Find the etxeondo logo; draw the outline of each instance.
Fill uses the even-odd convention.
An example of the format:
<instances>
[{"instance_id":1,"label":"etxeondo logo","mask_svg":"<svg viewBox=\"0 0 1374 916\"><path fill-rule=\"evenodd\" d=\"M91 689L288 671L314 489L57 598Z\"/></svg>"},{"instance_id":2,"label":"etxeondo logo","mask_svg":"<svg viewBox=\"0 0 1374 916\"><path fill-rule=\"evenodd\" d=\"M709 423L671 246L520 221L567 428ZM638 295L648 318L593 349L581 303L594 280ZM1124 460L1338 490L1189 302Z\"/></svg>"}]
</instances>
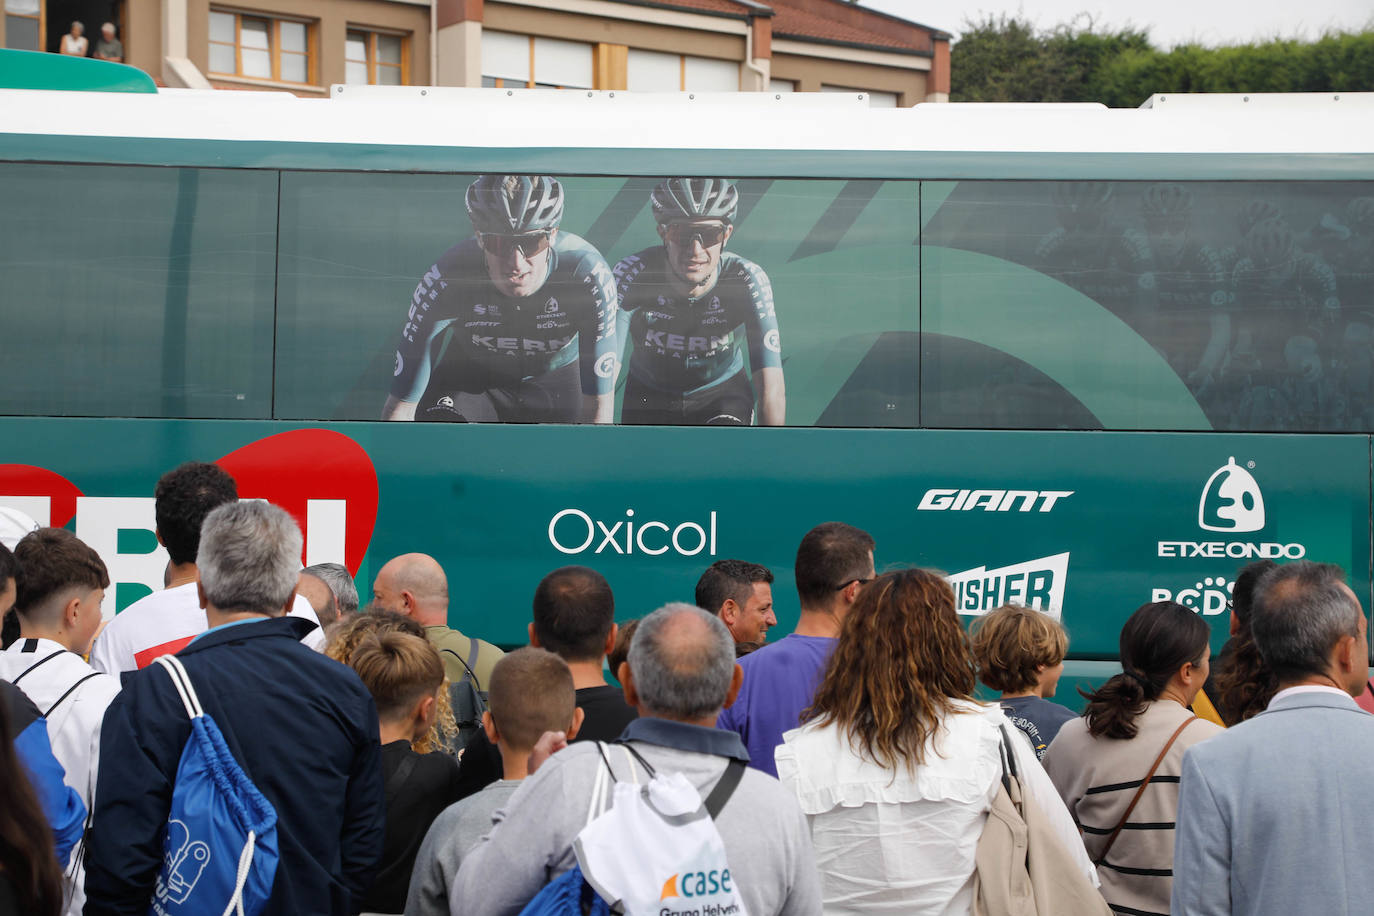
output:
<instances>
[{"instance_id":1,"label":"etxeondo logo","mask_svg":"<svg viewBox=\"0 0 1374 916\"><path fill-rule=\"evenodd\" d=\"M1234 457L1229 457L1227 464L1212 473L1204 487L1199 506L1199 526L1205 530L1242 533L1258 531L1265 527L1265 512L1263 496L1256 479L1245 469L1238 466Z\"/></svg>"},{"instance_id":2,"label":"etxeondo logo","mask_svg":"<svg viewBox=\"0 0 1374 916\"><path fill-rule=\"evenodd\" d=\"M1207 531L1247 533L1262 530L1267 523L1264 498L1258 482L1252 473L1230 457L1225 465L1215 470L1204 484L1198 508L1198 526ZM1305 545L1298 543L1227 541L1181 541L1158 541L1156 554L1162 558L1202 558L1239 560L1268 559L1302 559L1306 554ZM1247 466L1254 468L1255 464L1252 460Z\"/></svg>"}]
</instances>

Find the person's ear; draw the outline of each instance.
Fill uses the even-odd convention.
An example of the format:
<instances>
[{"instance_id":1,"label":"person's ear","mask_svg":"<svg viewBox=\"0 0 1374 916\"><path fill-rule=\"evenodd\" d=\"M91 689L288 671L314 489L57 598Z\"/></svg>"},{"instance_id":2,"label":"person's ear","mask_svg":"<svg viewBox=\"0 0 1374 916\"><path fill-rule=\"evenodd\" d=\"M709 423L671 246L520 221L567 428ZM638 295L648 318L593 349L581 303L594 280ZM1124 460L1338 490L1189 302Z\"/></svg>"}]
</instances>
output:
<instances>
[{"instance_id":1,"label":"person's ear","mask_svg":"<svg viewBox=\"0 0 1374 916\"><path fill-rule=\"evenodd\" d=\"M726 224L724 236L722 242L722 246L728 243L729 240L733 233L734 228L732 224Z\"/></svg>"},{"instance_id":2,"label":"person's ear","mask_svg":"<svg viewBox=\"0 0 1374 916\"><path fill-rule=\"evenodd\" d=\"M296 588L294 587L288 596L281 611L281 616L289 615L293 609L296 596Z\"/></svg>"},{"instance_id":3,"label":"person's ear","mask_svg":"<svg viewBox=\"0 0 1374 916\"><path fill-rule=\"evenodd\" d=\"M81 619L81 597L77 596L67 602L62 608L62 624L67 629L76 629L77 622Z\"/></svg>"},{"instance_id":4,"label":"person's ear","mask_svg":"<svg viewBox=\"0 0 1374 916\"><path fill-rule=\"evenodd\" d=\"M208 608L208 602L205 590L203 584L197 576L196 585L199 608L204 609Z\"/></svg>"},{"instance_id":5,"label":"person's ear","mask_svg":"<svg viewBox=\"0 0 1374 916\"><path fill-rule=\"evenodd\" d=\"M666 226L659 222L656 226L657 233L661 240L666 241Z\"/></svg>"},{"instance_id":6,"label":"person's ear","mask_svg":"<svg viewBox=\"0 0 1374 916\"><path fill-rule=\"evenodd\" d=\"M603 646L603 655L608 655L614 651L617 640L618 640L619 628L617 624L613 623Z\"/></svg>"},{"instance_id":7,"label":"person's ear","mask_svg":"<svg viewBox=\"0 0 1374 916\"><path fill-rule=\"evenodd\" d=\"M627 705L638 709L639 701L637 691L634 683L633 676L629 663L625 661L619 665L616 674L617 680L621 683Z\"/></svg>"},{"instance_id":8,"label":"person's ear","mask_svg":"<svg viewBox=\"0 0 1374 916\"><path fill-rule=\"evenodd\" d=\"M438 712L437 701L437 695L430 695L422 698L418 701L415 713L417 722L425 731L436 722Z\"/></svg>"},{"instance_id":9,"label":"person's ear","mask_svg":"<svg viewBox=\"0 0 1374 916\"><path fill-rule=\"evenodd\" d=\"M1352 635L1343 635L1338 640L1333 654L1338 672L1342 674L1347 674L1353 671L1355 667L1354 661L1356 655L1355 648L1357 637Z\"/></svg>"},{"instance_id":10,"label":"person's ear","mask_svg":"<svg viewBox=\"0 0 1374 916\"><path fill-rule=\"evenodd\" d=\"M721 608L719 616L729 629L733 630L733 626L738 622L740 614L740 606L733 598L727 598Z\"/></svg>"},{"instance_id":11,"label":"person's ear","mask_svg":"<svg viewBox=\"0 0 1374 916\"><path fill-rule=\"evenodd\" d=\"M155 537L159 545L165 547L165 543L162 536L159 531L155 528L154 531Z\"/></svg>"},{"instance_id":12,"label":"person's ear","mask_svg":"<svg viewBox=\"0 0 1374 916\"><path fill-rule=\"evenodd\" d=\"M1229 621L1228 634L1233 637L1239 635L1242 625L1239 617L1233 609L1229 615Z\"/></svg>"},{"instance_id":13,"label":"person's ear","mask_svg":"<svg viewBox=\"0 0 1374 916\"><path fill-rule=\"evenodd\" d=\"M531 647L538 648L542 648L539 642L533 622L527 625L528 640Z\"/></svg>"},{"instance_id":14,"label":"person's ear","mask_svg":"<svg viewBox=\"0 0 1374 916\"><path fill-rule=\"evenodd\" d=\"M728 708L734 703L737 698L743 682L743 669L737 662L734 666L731 682L723 708Z\"/></svg>"},{"instance_id":15,"label":"person's ear","mask_svg":"<svg viewBox=\"0 0 1374 916\"><path fill-rule=\"evenodd\" d=\"M489 742L494 746L498 745L499 741L499 733L490 711L483 711L481 719L482 728Z\"/></svg>"},{"instance_id":16,"label":"person's ear","mask_svg":"<svg viewBox=\"0 0 1374 916\"><path fill-rule=\"evenodd\" d=\"M848 584L843 591L842 594L845 599L846 603L851 605L856 601L858 593L863 586L863 583L856 579Z\"/></svg>"},{"instance_id":17,"label":"person's ear","mask_svg":"<svg viewBox=\"0 0 1374 916\"><path fill-rule=\"evenodd\" d=\"M567 741L570 742L576 737L584 721L585 715L583 708L575 707L574 714L570 727L565 732Z\"/></svg>"}]
</instances>

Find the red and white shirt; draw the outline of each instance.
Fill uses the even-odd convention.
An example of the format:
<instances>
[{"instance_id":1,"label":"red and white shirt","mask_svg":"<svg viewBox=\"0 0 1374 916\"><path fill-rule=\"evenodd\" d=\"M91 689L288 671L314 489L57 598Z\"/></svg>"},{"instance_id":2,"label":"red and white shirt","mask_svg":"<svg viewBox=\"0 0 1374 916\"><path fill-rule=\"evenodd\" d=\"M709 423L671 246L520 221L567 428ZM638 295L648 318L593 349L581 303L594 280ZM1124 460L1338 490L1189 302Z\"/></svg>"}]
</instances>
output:
<instances>
[{"instance_id":1,"label":"red and white shirt","mask_svg":"<svg viewBox=\"0 0 1374 916\"><path fill-rule=\"evenodd\" d=\"M192 582L145 596L115 616L100 633L91 652L90 663L98 671L112 674L144 668L159 656L178 652L209 627L206 612L199 605L196 583ZM303 617L317 624L317 628L303 639L302 643L313 649L321 650L325 641L323 631L318 628L318 617L306 599L296 594L290 616Z\"/></svg>"}]
</instances>

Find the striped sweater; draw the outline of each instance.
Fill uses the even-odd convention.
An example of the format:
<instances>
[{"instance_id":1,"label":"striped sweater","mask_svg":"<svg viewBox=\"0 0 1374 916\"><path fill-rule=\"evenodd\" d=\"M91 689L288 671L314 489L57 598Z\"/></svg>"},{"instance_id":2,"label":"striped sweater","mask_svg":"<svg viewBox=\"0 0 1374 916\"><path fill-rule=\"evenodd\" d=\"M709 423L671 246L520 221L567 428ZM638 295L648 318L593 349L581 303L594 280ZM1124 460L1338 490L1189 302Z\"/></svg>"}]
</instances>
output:
<instances>
[{"instance_id":1,"label":"striped sweater","mask_svg":"<svg viewBox=\"0 0 1374 916\"><path fill-rule=\"evenodd\" d=\"M1158 700L1151 703L1136 721L1139 733L1131 740L1090 737L1085 719L1079 718L1064 724L1042 761L1054 784L1082 831L1088 856L1095 862L1151 765L1169 737L1192 713L1172 700ZM1186 726L1163 760L1105 861L1098 869L1102 893L1114 912L1126 916L1155 916L1169 913L1175 826L1183 752L1190 746L1222 732L1220 727L1201 719Z\"/></svg>"}]
</instances>

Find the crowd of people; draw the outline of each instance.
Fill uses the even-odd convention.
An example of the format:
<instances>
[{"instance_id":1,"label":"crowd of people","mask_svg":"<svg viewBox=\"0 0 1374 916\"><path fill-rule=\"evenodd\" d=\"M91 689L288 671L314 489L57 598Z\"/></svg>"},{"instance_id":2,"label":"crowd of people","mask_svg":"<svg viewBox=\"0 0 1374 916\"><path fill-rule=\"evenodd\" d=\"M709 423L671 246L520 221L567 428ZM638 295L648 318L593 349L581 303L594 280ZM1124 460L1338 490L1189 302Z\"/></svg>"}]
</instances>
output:
<instances>
[{"instance_id":1,"label":"crowd of people","mask_svg":"<svg viewBox=\"0 0 1374 916\"><path fill-rule=\"evenodd\" d=\"M756 563L721 559L702 572L692 603L672 602L620 626L610 583L593 568L556 568L533 588L527 646L509 652L448 627L448 586L441 564L425 554L400 555L380 567L365 608L347 570L335 563L300 569L302 534L287 513L263 501L240 501L232 478L213 465L191 463L164 474L156 490L157 536L170 555L165 588L130 605L102 628L101 603L111 580L98 554L66 529L36 528L0 550L0 612L15 620L0 665L0 915L223 913L257 893L243 912L270 914L492 914L602 912L689 914L997 913L984 898L1000 867L981 851L993 809L1015 773L1036 862L1051 859L1107 913L1193 915L1364 911L1374 896L1363 782L1374 747L1374 721L1355 701L1369 683L1366 616L1339 567L1306 561L1252 564L1237 577L1230 642L1212 672L1208 627L1196 613L1167 600L1141 606L1120 632L1121 672L1088 694L1083 716L1052 702L1069 644L1060 623L1040 611L1009 605L964 628L945 578L921 568L876 572L874 538L848 523L824 522L801 537L793 573L802 612L794 632L771 642L773 572ZM228 822L249 833L229 864L225 897L215 839ZM241 792L218 807L192 804L192 793ZM208 781L195 769L203 746L214 760ZM1001 700L975 698L979 678Z\"/></svg>"}]
</instances>

